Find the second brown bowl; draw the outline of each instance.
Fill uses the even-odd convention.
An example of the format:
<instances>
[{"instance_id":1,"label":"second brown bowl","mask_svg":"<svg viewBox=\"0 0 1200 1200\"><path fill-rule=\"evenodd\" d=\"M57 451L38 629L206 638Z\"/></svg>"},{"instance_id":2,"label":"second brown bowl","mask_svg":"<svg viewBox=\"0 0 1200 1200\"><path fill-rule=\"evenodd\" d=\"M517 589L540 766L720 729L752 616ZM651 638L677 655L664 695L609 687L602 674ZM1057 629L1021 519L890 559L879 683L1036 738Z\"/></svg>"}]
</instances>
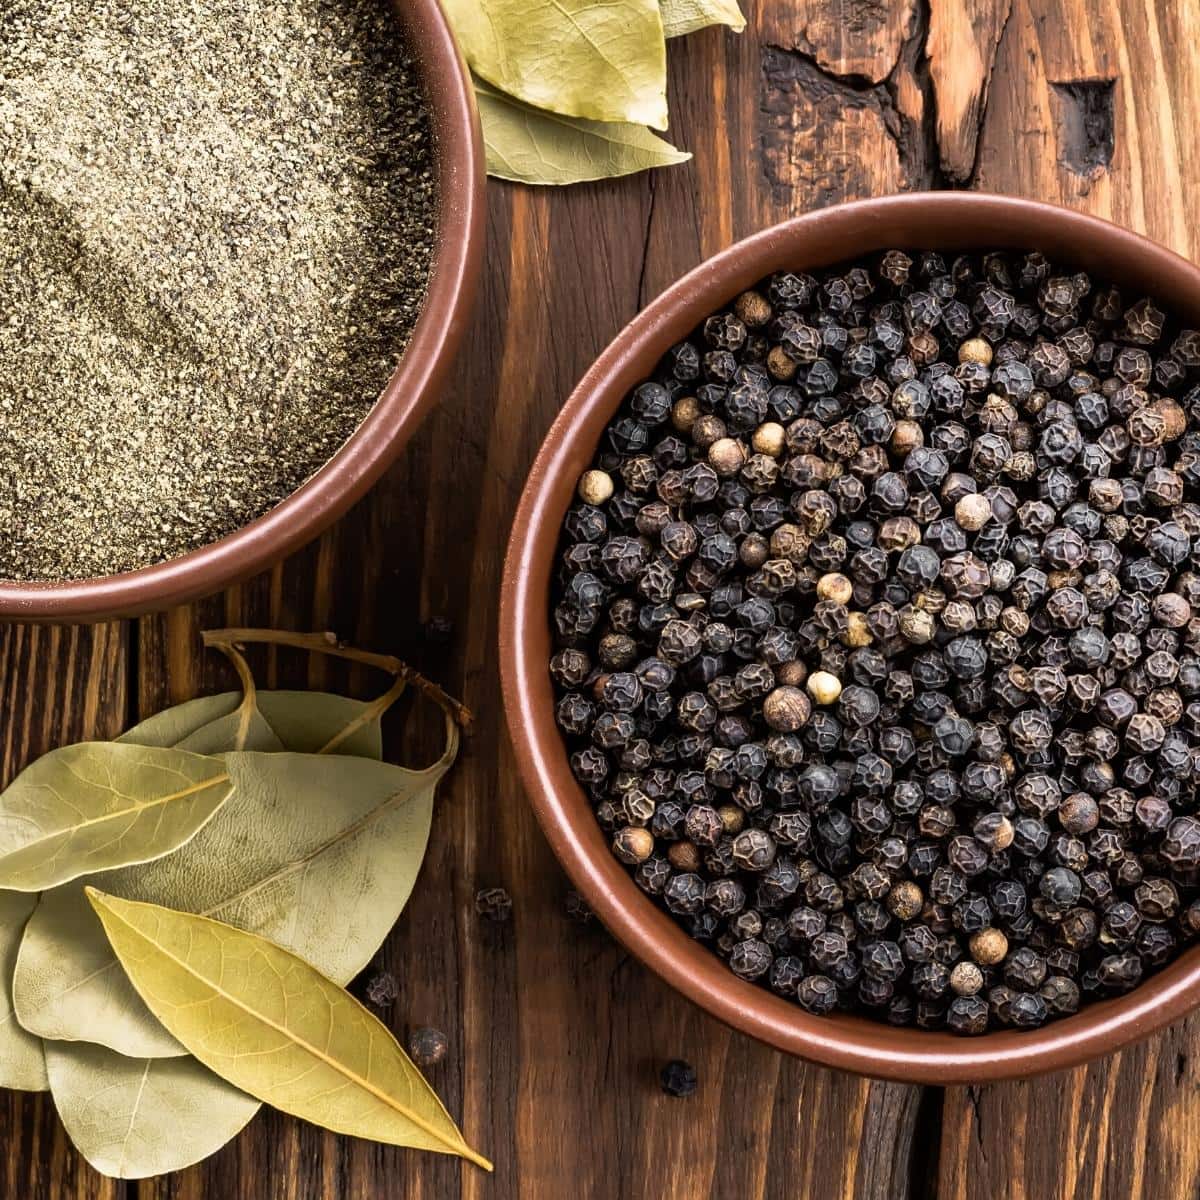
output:
<instances>
[{"instance_id":1,"label":"second brown bowl","mask_svg":"<svg viewBox=\"0 0 1200 1200\"><path fill-rule=\"evenodd\" d=\"M500 628L501 669L507 718L523 782L552 848L585 898L612 933L667 982L722 1021L781 1050L866 1075L942 1085L1020 1077L1074 1065L1125 1046L1200 1005L1200 947L1194 947L1126 996L1090 1004L1077 1014L1030 1032L999 1031L972 1038L896 1027L850 1015L819 1017L734 975L718 957L692 938L644 895L612 854L587 799L572 775L554 719L551 677L550 586L560 528L581 472L589 466L602 432L632 388L651 375L663 354L739 293L777 270L815 270L895 246L940 250L1034 248L1140 293L1151 294L1200 325L1200 269L1143 237L1103 221L1035 202L974 193L908 194L838 206L771 228L719 254L676 283L620 333L583 379L551 429L533 466L517 513L504 572Z\"/></svg>"}]
</instances>

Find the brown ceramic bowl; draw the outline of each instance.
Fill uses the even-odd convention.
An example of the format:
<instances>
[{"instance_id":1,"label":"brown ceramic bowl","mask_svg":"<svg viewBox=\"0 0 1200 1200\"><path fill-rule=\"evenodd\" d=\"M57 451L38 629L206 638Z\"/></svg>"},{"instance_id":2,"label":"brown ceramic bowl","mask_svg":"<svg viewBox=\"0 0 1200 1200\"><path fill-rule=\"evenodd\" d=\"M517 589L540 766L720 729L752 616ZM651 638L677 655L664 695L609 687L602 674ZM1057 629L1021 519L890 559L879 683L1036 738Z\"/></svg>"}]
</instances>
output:
<instances>
[{"instance_id":1,"label":"brown ceramic bowl","mask_svg":"<svg viewBox=\"0 0 1200 1200\"><path fill-rule=\"evenodd\" d=\"M471 315L483 252L485 170L479 121L468 73L437 0L395 0L395 9L419 64L433 126L438 202L437 244L424 306L405 353L381 397L355 433L320 471L270 512L227 537L162 564L109 577L59 583L0 583L0 619L27 621L94 621L161 609L192 600L249 577L309 542L361 498L397 456L437 399Z\"/></svg>"},{"instance_id":2,"label":"brown ceramic bowl","mask_svg":"<svg viewBox=\"0 0 1200 1200\"><path fill-rule=\"evenodd\" d=\"M725 1023L789 1053L862 1074L941 1085L1018 1077L1072 1065L1118 1048L1178 1018L1200 1003L1200 947L1194 948L1126 996L1090 1005L1078 1014L1032 1032L996 1032L973 1038L896 1027L852 1016L815 1017L768 991L737 978L717 956L692 939L640 891L611 853L582 790L574 781L551 710L549 588L560 527L580 473L588 467L602 431L632 387L650 375L663 353L741 291L778 269L813 270L893 246L948 250L993 247L1036 248L1128 287L1131 293L1150 292L1200 326L1200 270L1159 246L1114 225L1043 204L988 195L944 193L907 195L834 207L763 231L711 259L669 289L623 330L588 372L552 427L532 469L517 513L504 574L500 630L501 669L508 722L524 784L552 847L582 894L615 937L670 984Z\"/></svg>"}]
</instances>

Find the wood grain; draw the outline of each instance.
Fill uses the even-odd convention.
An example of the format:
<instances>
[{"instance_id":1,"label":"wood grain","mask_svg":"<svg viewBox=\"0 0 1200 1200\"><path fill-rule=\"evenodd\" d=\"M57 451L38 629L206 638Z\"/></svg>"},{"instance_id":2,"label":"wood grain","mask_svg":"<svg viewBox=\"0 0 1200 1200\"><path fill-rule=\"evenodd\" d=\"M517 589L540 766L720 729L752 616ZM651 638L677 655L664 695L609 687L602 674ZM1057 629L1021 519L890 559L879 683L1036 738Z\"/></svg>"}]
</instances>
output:
<instances>
[{"instance_id":1,"label":"wood grain","mask_svg":"<svg viewBox=\"0 0 1200 1200\"><path fill-rule=\"evenodd\" d=\"M595 354L646 301L704 257L770 222L847 198L956 184L1040 196L1113 217L1193 255L1200 211L1200 159L1189 119L1200 101L1199 0L751 0L743 37L715 29L671 44L672 139L696 155L689 167L557 192L491 185L488 258L475 324L443 403L384 482L331 533L275 570L216 599L124 627L52 631L6 630L0 638L4 776L61 740L112 733L128 718L232 683L224 663L200 654L199 630L229 624L333 629L349 640L403 656L460 694L478 715L475 730L442 793L430 853L409 908L373 968L395 974L401 995L382 1015L402 1038L413 1023L445 1029L451 1052L429 1075L472 1142L497 1160L492 1178L445 1159L335 1138L268 1112L209 1162L165 1180L126 1185L102 1181L72 1153L44 1100L8 1096L0 1110L8 1150L1 1195L41 1200L429 1198L772 1200L813 1195L880 1200L913 1197L1184 1197L1200 1192L1200 1103L1192 1044L1200 1018L1104 1063L1030 1083L944 1091L869 1082L783 1058L709 1020L627 957L596 924L577 926L562 911L567 884L521 796L497 698L496 595L509 522L540 437ZM367 695L379 684L369 673L280 651L252 656L268 686L329 686ZM433 753L438 725L416 708L389 726L389 751L413 763ZM694 1063L701 1087L686 1101L662 1094L657 1073L674 1056ZM512 923L489 926L473 910L476 890L504 885L516 901ZM448 646L421 634L431 617L449 617L457 631Z\"/></svg>"},{"instance_id":2,"label":"wood grain","mask_svg":"<svg viewBox=\"0 0 1200 1200\"><path fill-rule=\"evenodd\" d=\"M950 180L960 184L970 178L974 169L979 127L985 105L996 53L1011 12L1012 0L931 0L928 36L925 51L928 60L936 112L936 134L940 168Z\"/></svg>"},{"instance_id":3,"label":"wood grain","mask_svg":"<svg viewBox=\"0 0 1200 1200\"><path fill-rule=\"evenodd\" d=\"M60 744L114 736L129 724L129 632L120 625L104 625L89 629L0 626L0 710L4 715L0 760L0 780L4 785L33 760ZM0 1096L0 1131L7 1149L0 1170L0 1195L7 1197L69 1197L73 1200L118 1200L127 1196L127 1184L102 1178L76 1154L59 1123L49 1096L4 1091Z\"/></svg>"}]
</instances>

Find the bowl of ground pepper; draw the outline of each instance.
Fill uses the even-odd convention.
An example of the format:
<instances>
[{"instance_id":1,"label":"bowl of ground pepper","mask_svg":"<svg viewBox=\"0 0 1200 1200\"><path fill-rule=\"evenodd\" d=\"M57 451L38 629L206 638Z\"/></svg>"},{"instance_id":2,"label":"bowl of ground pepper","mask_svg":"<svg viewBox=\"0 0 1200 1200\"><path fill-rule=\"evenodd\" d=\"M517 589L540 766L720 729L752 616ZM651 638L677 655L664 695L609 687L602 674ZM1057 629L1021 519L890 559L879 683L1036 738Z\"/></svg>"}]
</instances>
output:
<instances>
[{"instance_id":1,"label":"bowl of ground pepper","mask_svg":"<svg viewBox=\"0 0 1200 1200\"><path fill-rule=\"evenodd\" d=\"M436 0L325 0L127 4L106 0L72 16L72 29L43 5L18 4L7 16L0 56L0 307L7 319L0 331L0 617L22 620L99 620L176 605L245 578L306 544L358 500L393 461L438 396L469 319L482 255L484 172L481 138L469 75Z\"/></svg>"},{"instance_id":2,"label":"bowl of ground pepper","mask_svg":"<svg viewBox=\"0 0 1200 1200\"><path fill-rule=\"evenodd\" d=\"M861 1074L941 1084L1030 1076L1114 1051L1200 1004L1200 748L1200 577L1198 570L1200 270L1127 229L1042 203L984 194L902 195L838 206L771 228L712 258L656 299L601 355L562 410L534 464L513 525L499 623L503 691L519 771L550 844L586 900L617 939L673 986L724 1022L784 1051Z\"/></svg>"}]
</instances>

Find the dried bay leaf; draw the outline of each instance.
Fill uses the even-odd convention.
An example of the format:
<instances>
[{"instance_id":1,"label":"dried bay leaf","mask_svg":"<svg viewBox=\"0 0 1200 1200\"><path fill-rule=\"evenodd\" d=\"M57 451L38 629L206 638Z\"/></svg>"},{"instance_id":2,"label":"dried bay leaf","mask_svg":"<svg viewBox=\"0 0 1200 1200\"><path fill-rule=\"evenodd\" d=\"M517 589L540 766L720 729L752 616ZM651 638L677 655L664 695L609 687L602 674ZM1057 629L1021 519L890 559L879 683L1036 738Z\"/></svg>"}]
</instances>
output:
<instances>
[{"instance_id":1,"label":"dried bay leaf","mask_svg":"<svg viewBox=\"0 0 1200 1200\"><path fill-rule=\"evenodd\" d=\"M591 0L445 0L444 6L465 55L475 73L504 92L538 108L598 121L623 122L665 129L667 125L665 37L657 0L610 0L600 5Z\"/></svg>"},{"instance_id":2,"label":"dried bay leaf","mask_svg":"<svg viewBox=\"0 0 1200 1200\"><path fill-rule=\"evenodd\" d=\"M240 1132L260 1108L260 1103L218 1077L193 1058L147 1059L129 1058L93 1044L49 1042L46 1048L46 1069L56 1108L71 1141L94 1168L111 1177L137 1179L183 1169L215 1152Z\"/></svg>"},{"instance_id":3,"label":"dried bay leaf","mask_svg":"<svg viewBox=\"0 0 1200 1200\"><path fill-rule=\"evenodd\" d=\"M237 788L227 805L187 846L155 863L94 876L95 886L116 895L202 913L259 933L296 951L338 982L347 982L368 963L406 904L425 852L431 823L434 788L457 755L458 727L447 721L447 750L435 765L418 772L367 759L285 754L233 754L226 759ZM48 1038L94 1041L131 1056L179 1055L183 1051L146 1010L117 965L78 882L45 894L28 924L20 950L13 989L18 1018L26 1029Z\"/></svg>"},{"instance_id":4,"label":"dried bay leaf","mask_svg":"<svg viewBox=\"0 0 1200 1200\"><path fill-rule=\"evenodd\" d=\"M468 1146L443 1105L384 1025L348 994L301 959L261 937L203 917L109 896L90 888L87 893L127 974L154 1014L197 1059L234 1086L287 1113L341 1134L461 1156L489 1170L492 1164Z\"/></svg>"},{"instance_id":5,"label":"dried bay leaf","mask_svg":"<svg viewBox=\"0 0 1200 1200\"><path fill-rule=\"evenodd\" d=\"M304 753L316 753L355 722L361 721L372 704L330 693L280 690L256 692L257 709L278 745L244 745L243 749L268 750L284 749ZM159 713L126 732L117 741L153 746L173 746L199 753L221 753L235 748L229 734L236 729L236 715L242 702L241 693L231 692L189 701ZM355 729L333 749L332 753L382 758L382 722L376 717Z\"/></svg>"},{"instance_id":6,"label":"dried bay leaf","mask_svg":"<svg viewBox=\"0 0 1200 1200\"><path fill-rule=\"evenodd\" d=\"M14 892L0 892L0 1087L29 1091L45 1091L48 1085L41 1039L26 1032L16 1020L11 1001L12 980L19 946L26 923L37 901L36 895Z\"/></svg>"},{"instance_id":7,"label":"dried bay leaf","mask_svg":"<svg viewBox=\"0 0 1200 1200\"><path fill-rule=\"evenodd\" d=\"M286 750L308 754L320 753L332 740L341 739L326 753L381 759L383 754L381 715L373 702L365 702L330 693L279 690L257 693L260 711Z\"/></svg>"},{"instance_id":8,"label":"dried bay leaf","mask_svg":"<svg viewBox=\"0 0 1200 1200\"><path fill-rule=\"evenodd\" d=\"M531 108L477 81L476 90L487 155L488 173L495 177L530 184L560 185L621 176L647 169L684 162L691 158L641 125L590 121Z\"/></svg>"},{"instance_id":9,"label":"dried bay leaf","mask_svg":"<svg viewBox=\"0 0 1200 1200\"><path fill-rule=\"evenodd\" d=\"M222 760L172 748L144 747L114 741L70 745L43 756L19 775L0 797L0 888L31 892L51 888L90 872L151 860L182 846L214 815L233 788Z\"/></svg>"},{"instance_id":10,"label":"dried bay leaf","mask_svg":"<svg viewBox=\"0 0 1200 1200\"><path fill-rule=\"evenodd\" d=\"M238 692L228 692L211 696L201 697L170 707L139 723L118 737L116 742L155 747L175 747L198 730L234 712L240 705L243 696Z\"/></svg>"},{"instance_id":11,"label":"dried bay leaf","mask_svg":"<svg viewBox=\"0 0 1200 1200\"><path fill-rule=\"evenodd\" d=\"M659 0L665 36L671 38L686 35L715 24L727 25L735 32L742 32L747 24L736 0Z\"/></svg>"}]
</instances>

